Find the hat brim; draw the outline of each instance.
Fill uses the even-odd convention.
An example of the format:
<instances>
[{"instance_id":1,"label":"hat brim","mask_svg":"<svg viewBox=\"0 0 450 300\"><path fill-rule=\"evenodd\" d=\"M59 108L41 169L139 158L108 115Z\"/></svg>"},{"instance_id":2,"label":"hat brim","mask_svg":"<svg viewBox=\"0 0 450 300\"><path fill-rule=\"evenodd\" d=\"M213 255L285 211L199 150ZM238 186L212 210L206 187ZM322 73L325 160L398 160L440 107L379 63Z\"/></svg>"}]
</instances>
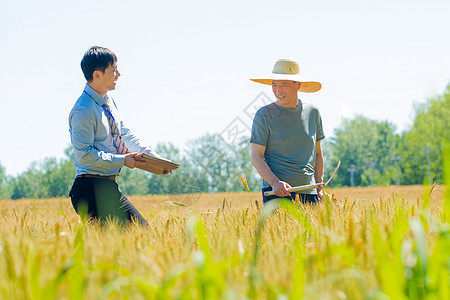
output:
<instances>
[{"instance_id":1,"label":"hat brim","mask_svg":"<svg viewBox=\"0 0 450 300\"><path fill-rule=\"evenodd\" d=\"M273 73L273 74L266 76L257 78L249 79L252 81L259 83L268 85L272 85L272 81L275 80L290 80L298 82L302 83L301 84L301 86L299 90L301 92L307 93L311 93L316 92L320 90L322 86L320 82L313 81L303 78L302 79L299 75L287 74L277 74Z\"/></svg>"}]
</instances>

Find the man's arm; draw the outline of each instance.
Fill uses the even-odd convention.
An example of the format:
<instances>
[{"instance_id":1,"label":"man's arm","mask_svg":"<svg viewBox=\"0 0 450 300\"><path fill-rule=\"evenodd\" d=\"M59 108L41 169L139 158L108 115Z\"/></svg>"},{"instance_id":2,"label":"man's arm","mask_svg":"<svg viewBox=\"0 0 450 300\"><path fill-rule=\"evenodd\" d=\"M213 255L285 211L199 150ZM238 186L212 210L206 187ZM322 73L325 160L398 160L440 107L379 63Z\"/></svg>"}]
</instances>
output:
<instances>
[{"instance_id":1,"label":"man's arm","mask_svg":"<svg viewBox=\"0 0 450 300\"><path fill-rule=\"evenodd\" d=\"M123 167L125 160L124 155L118 155L98 150L93 145L95 136L94 129L96 122L95 117L89 109L85 107L79 107L72 112L69 118L71 142L74 148L74 153L79 163L86 166L94 166L102 168L118 168Z\"/></svg>"},{"instance_id":2,"label":"man's arm","mask_svg":"<svg viewBox=\"0 0 450 300\"><path fill-rule=\"evenodd\" d=\"M291 187L288 183L281 181L271 170L267 164L264 160L264 155L266 147L255 143L251 143L251 153L252 163L257 171L265 181L271 185L273 190L277 196L282 197L291 195L287 189Z\"/></svg>"},{"instance_id":3,"label":"man's arm","mask_svg":"<svg viewBox=\"0 0 450 300\"><path fill-rule=\"evenodd\" d=\"M136 163L136 154L139 155L143 153L158 158L165 159L150 147L144 145L141 140L136 137L129 128L125 126L122 121L122 126L123 134L122 136L126 144L130 151L135 151L134 155L129 159L130 163L132 163L132 167L127 163L127 157L125 157L125 166L130 167L128 168L133 168L137 166ZM173 171L164 170L162 175L172 174Z\"/></svg>"},{"instance_id":4,"label":"man's arm","mask_svg":"<svg viewBox=\"0 0 450 300\"><path fill-rule=\"evenodd\" d=\"M324 168L323 152L322 151L320 141L316 142L316 154L315 165L314 169L315 169L314 175L316 184L317 183L319 183L323 182ZM322 187L318 188L317 187L317 192L320 199L323 199L323 191Z\"/></svg>"},{"instance_id":5,"label":"man's arm","mask_svg":"<svg viewBox=\"0 0 450 300\"><path fill-rule=\"evenodd\" d=\"M95 122L94 117L88 109L84 108L79 108L72 113L70 117L71 133L71 141L74 148L74 152L77 158L77 161L84 165L96 166L102 168L122 168L124 165L132 169L135 167L135 157L138 153L129 153L124 155L108 153L97 149L93 146L94 140L94 132Z\"/></svg>"},{"instance_id":6,"label":"man's arm","mask_svg":"<svg viewBox=\"0 0 450 300\"><path fill-rule=\"evenodd\" d=\"M140 154L144 153L158 158L163 158L150 147L146 146L133 132L126 124L123 118L119 112L116 104L113 98L109 98L113 105L111 106L115 120L118 122L119 129L122 137L127 147L130 152ZM128 165L125 163L126 167Z\"/></svg>"},{"instance_id":7,"label":"man's arm","mask_svg":"<svg viewBox=\"0 0 450 300\"><path fill-rule=\"evenodd\" d=\"M150 147L149 147L142 143L142 142L126 125L122 118L121 125L121 134L127 146L130 151L135 152L139 154L145 153L152 156L159 158L162 158L159 154Z\"/></svg>"}]
</instances>

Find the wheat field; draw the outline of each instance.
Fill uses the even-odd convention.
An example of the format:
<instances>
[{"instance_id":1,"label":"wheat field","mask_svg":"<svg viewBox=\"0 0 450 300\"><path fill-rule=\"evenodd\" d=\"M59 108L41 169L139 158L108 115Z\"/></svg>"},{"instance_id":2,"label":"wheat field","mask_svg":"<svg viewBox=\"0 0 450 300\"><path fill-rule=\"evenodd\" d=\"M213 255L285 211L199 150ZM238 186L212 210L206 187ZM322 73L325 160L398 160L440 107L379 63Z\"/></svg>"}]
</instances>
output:
<instances>
[{"instance_id":1,"label":"wheat field","mask_svg":"<svg viewBox=\"0 0 450 300\"><path fill-rule=\"evenodd\" d=\"M149 223L149 229L137 225L121 228L112 222L103 227L92 223L83 224L75 213L68 198L50 199L0 200L0 299L450 299L450 198L444 196L444 186L393 186L383 187L328 189L332 196L317 206L305 206L286 201L274 201L263 207L260 193L230 193L152 196L129 196L130 200L138 209Z\"/></svg>"}]
</instances>

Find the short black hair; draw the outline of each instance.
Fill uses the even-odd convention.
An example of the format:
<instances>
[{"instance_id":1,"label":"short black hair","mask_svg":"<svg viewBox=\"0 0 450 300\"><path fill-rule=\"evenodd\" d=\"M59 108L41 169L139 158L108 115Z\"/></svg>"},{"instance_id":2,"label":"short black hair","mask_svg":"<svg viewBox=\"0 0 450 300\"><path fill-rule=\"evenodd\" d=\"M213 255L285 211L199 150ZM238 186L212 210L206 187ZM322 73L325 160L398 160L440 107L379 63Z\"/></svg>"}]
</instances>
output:
<instances>
[{"instance_id":1,"label":"short black hair","mask_svg":"<svg viewBox=\"0 0 450 300\"><path fill-rule=\"evenodd\" d=\"M106 68L107 68L117 62L117 58L114 52L106 48L97 46L93 46L86 51L81 61L81 68L86 79L89 82L93 80L93 72L97 70L104 72Z\"/></svg>"}]
</instances>

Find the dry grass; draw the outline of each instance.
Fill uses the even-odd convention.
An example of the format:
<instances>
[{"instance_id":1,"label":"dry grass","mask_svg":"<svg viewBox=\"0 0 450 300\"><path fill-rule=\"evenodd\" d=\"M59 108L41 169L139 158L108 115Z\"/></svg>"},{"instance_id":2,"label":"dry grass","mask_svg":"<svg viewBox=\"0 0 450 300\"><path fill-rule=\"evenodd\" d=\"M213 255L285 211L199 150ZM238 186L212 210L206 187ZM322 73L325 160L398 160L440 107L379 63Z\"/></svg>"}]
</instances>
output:
<instances>
[{"instance_id":1,"label":"dry grass","mask_svg":"<svg viewBox=\"0 0 450 300\"><path fill-rule=\"evenodd\" d=\"M406 272L417 275L418 247L417 231L422 227L426 240L426 253L429 260L448 259L447 251L439 255L434 252L449 245L448 228L442 207L444 188L438 185L432 192L421 186L375 188L347 188L328 190L334 200L315 207L306 206L293 210L291 206L268 215L265 223L261 222L261 193L231 193L201 194L194 205L187 206L184 196L133 196L129 198L151 225L147 230L136 225L122 230L113 224L103 229L94 224L82 225L67 198L35 200L0 201L0 299L96 299L100 298L117 299L173 298L234 299L256 298L275 299L281 295L295 299L302 297L309 299L355 299L393 297L419 299L406 290L414 286L405 276ZM449 267L444 265L438 272L444 272L444 283L432 281L431 288L448 282ZM416 259L416 264L409 265L401 258L406 255ZM398 288L391 288L388 280L397 280ZM421 227L416 230L412 220L420 220ZM439 268L429 263L429 268Z\"/></svg>"}]
</instances>

